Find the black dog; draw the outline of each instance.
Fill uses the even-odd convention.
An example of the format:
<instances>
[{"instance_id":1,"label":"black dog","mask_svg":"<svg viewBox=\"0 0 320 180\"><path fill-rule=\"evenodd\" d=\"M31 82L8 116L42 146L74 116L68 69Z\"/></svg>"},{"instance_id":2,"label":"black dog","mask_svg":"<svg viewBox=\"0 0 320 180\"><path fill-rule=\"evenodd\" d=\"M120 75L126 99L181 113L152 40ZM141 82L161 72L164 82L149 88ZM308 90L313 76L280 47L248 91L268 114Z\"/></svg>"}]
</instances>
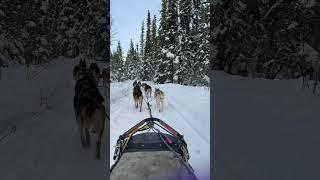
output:
<instances>
[{"instance_id":1,"label":"black dog","mask_svg":"<svg viewBox=\"0 0 320 180\"><path fill-rule=\"evenodd\" d=\"M100 74L100 69L96 63L91 63L89 69L89 73L93 76L95 81L98 86L100 78L101 77Z\"/></svg>"},{"instance_id":2,"label":"black dog","mask_svg":"<svg viewBox=\"0 0 320 180\"><path fill-rule=\"evenodd\" d=\"M135 81L133 84L134 88L133 89L133 96L136 109L137 107L138 109L139 104L140 106L140 113L142 109L143 96L140 85Z\"/></svg>"},{"instance_id":3,"label":"black dog","mask_svg":"<svg viewBox=\"0 0 320 180\"><path fill-rule=\"evenodd\" d=\"M104 129L104 125L106 114L105 108L103 104L104 100L103 96L100 93L97 87L94 79L92 75L86 74L77 81L75 87L75 93L73 101L76 117L76 121L80 130L80 136L83 147L90 145L90 138L89 129L92 127L98 136L96 150L96 158L100 158L101 140L103 133Z\"/></svg>"},{"instance_id":4,"label":"black dog","mask_svg":"<svg viewBox=\"0 0 320 180\"><path fill-rule=\"evenodd\" d=\"M75 66L73 70L73 76L75 81L79 80L81 77L85 76L87 72L87 68L86 63L84 59L81 59L78 65Z\"/></svg>"},{"instance_id":5,"label":"black dog","mask_svg":"<svg viewBox=\"0 0 320 180\"><path fill-rule=\"evenodd\" d=\"M133 87L137 86L138 85L137 81L134 81L133 83Z\"/></svg>"}]
</instances>

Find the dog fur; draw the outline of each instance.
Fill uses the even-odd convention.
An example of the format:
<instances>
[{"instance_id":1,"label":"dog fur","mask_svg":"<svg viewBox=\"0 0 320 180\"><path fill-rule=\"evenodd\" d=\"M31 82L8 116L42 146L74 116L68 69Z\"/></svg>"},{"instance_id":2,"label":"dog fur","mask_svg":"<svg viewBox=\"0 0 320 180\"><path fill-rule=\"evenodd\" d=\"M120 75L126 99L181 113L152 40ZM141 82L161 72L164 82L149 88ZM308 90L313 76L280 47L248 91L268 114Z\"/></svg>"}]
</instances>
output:
<instances>
[{"instance_id":1,"label":"dog fur","mask_svg":"<svg viewBox=\"0 0 320 180\"><path fill-rule=\"evenodd\" d=\"M137 86L138 85L137 81L134 81L133 83L133 87Z\"/></svg>"},{"instance_id":2,"label":"dog fur","mask_svg":"<svg viewBox=\"0 0 320 180\"><path fill-rule=\"evenodd\" d=\"M96 83L98 86L100 79L100 69L96 63L91 63L89 69L89 73L93 75L91 76L93 76Z\"/></svg>"},{"instance_id":3,"label":"dog fur","mask_svg":"<svg viewBox=\"0 0 320 180\"><path fill-rule=\"evenodd\" d=\"M152 90L151 86L147 85L149 84L143 83L142 82L141 87L142 87L144 91L146 96L149 98L151 98L152 94Z\"/></svg>"},{"instance_id":4,"label":"dog fur","mask_svg":"<svg viewBox=\"0 0 320 180\"><path fill-rule=\"evenodd\" d=\"M107 68L106 68L102 70L101 77L103 82L103 86L106 86L107 84L108 81L109 83L109 73Z\"/></svg>"},{"instance_id":5,"label":"dog fur","mask_svg":"<svg viewBox=\"0 0 320 180\"><path fill-rule=\"evenodd\" d=\"M157 88L155 90L154 96L156 100L157 107L159 111L159 112L163 112L164 98L164 92Z\"/></svg>"},{"instance_id":6,"label":"dog fur","mask_svg":"<svg viewBox=\"0 0 320 180\"><path fill-rule=\"evenodd\" d=\"M133 89L133 96L136 109L137 108L138 108L140 104L140 113L142 110L143 96L140 85L135 81L133 84L134 88Z\"/></svg>"},{"instance_id":7,"label":"dog fur","mask_svg":"<svg viewBox=\"0 0 320 180\"><path fill-rule=\"evenodd\" d=\"M101 154L101 139L104 131L106 112L105 108L103 105L104 98L100 93L96 85L94 77L89 73L88 73L76 82L75 89L75 95L73 100L76 117L76 121L80 131L80 136L82 147L86 147L90 145L90 138L89 129L93 128L96 133L97 131L96 154L96 158L100 160Z\"/></svg>"},{"instance_id":8,"label":"dog fur","mask_svg":"<svg viewBox=\"0 0 320 180\"><path fill-rule=\"evenodd\" d=\"M75 81L79 80L79 79L87 74L87 68L86 63L84 59L80 59L80 60L79 64L74 67L73 70L73 76Z\"/></svg>"}]
</instances>

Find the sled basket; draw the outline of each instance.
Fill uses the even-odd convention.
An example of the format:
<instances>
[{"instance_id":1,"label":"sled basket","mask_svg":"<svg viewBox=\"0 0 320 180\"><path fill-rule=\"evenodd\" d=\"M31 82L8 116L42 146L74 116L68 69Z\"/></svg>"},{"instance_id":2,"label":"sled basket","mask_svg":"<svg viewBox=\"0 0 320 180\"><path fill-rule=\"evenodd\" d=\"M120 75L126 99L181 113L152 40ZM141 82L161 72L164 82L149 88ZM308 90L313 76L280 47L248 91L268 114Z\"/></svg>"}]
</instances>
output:
<instances>
[{"instance_id":1,"label":"sled basket","mask_svg":"<svg viewBox=\"0 0 320 180\"><path fill-rule=\"evenodd\" d=\"M134 135L128 143L126 148L124 149L123 153L128 152L133 152L152 151L171 151L161 139L157 133L153 132L147 132L149 133L145 133ZM180 149L178 139L168 134L162 134L164 135L167 142L171 147L176 152L180 154L182 153Z\"/></svg>"},{"instance_id":2,"label":"sled basket","mask_svg":"<svg viewBox=\"0 0 320 180\"><path fill-rule=\"evenodd\" d=\"M119 136L115 150L113 158L116 162L114 166L123 154L129 152L138 152L159 151L173 151L180 155L186 163L189 159L189 154L187 149L187 145L182 135L180 134L167 124L161 120L157 118L148 118L141 121L133 127L123 134ZM135 133L142 131L149 130L156 125L160 127L168 133L147 132L138 134Z\"/></svg>"}]
</instances>

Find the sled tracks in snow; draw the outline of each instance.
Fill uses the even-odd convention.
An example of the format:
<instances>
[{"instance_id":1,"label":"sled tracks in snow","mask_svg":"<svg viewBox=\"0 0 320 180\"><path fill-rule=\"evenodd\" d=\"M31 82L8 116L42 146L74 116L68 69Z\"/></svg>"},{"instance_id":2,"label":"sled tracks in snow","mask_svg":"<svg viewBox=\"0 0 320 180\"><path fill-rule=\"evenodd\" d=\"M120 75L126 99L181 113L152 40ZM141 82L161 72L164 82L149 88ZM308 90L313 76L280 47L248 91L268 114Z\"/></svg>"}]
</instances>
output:
<instances>
[{"instance_id":1,"label":"sled tracks in snow","mask_svg":"<svg viewBox=\"0 0 320 180\"><path fill-rule=\"evenodd\" d=\"M176 112L186 123L191 129L193 129L196 134L198 134L199 137L207 143L209 144L209 141L207 137L202 134L199 130L195 128L185 115L184 115L177 110L173 104L174 103L172 103L169 101L167 102L169 106L170 106L172 110Z\"/></svg>"},{"instance_id":2,"label":"sled tracks in snow","mask_svg":"<svg viewBox=\"0 0 320 180\"><path fill-rule=\"evenodd\" d=\"M17 129L17 125L18 125L24 122L25 120L17 122L14 124L8 123L3 127L5 128L0 129L0 143L4 140L8 138L10 136L16 134ZM35 112L27 113L27 115L31 114L25 119L35 120L39 120L41 113L45 111L44 110L37 112Z\"/></svg>"}]
</instances>

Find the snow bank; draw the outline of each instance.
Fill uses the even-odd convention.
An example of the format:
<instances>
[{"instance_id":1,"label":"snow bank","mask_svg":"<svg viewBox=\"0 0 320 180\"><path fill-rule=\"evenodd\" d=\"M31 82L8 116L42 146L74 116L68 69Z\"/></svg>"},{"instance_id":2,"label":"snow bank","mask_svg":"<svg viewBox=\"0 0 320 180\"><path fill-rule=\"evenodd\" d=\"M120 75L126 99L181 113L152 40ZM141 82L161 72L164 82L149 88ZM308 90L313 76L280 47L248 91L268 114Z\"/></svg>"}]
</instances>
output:
<instances>
[{"instance_id":1,"label":"snow bank","mask_svg":"<svg viewBox=\"0 0 320 180\"><path fill-rule=\"evenodd\" d=\"M238 76L232 76L220 71L215 71L213 77L214 95L214 130L213 128L215 169L216 179L254 179L265 180L269 179L278 180L282 180L319 179L318 166L320 159L319 153L320 147L320 143L319 129L320 123L319 119L320 115L320 96L312 94L311 90L301 88L302 79L290 80L279 80L251 79Z\"/></svg>"}]
</instances>

